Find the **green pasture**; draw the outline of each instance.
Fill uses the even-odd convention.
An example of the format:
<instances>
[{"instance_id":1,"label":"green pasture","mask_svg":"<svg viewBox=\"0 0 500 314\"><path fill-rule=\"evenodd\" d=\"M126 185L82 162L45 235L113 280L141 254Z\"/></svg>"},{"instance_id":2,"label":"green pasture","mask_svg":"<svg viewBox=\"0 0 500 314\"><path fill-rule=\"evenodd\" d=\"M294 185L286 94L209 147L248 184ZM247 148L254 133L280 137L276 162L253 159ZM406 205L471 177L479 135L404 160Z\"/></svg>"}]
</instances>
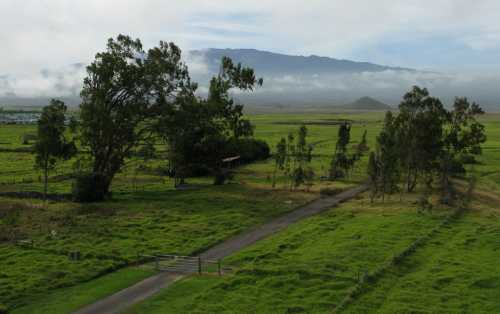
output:
<instances>
[{"instance_id":1,"label":"green pasture","mask_svg":"<svg viewBox=\"0 0 500 314\"><path fill-rule=\"evenodd\" d=\"M326 175L337 138L338 123L344 119L352 122L351 141L353 145L359 141L364 131L368 131L368 143L372 150L383 119L384 113L297 113L293 114L257 114L249 116L255 125L255 137L267 141L273 150L279 140L305 123L309 131L308 142L314 144L313 166L316 174L315 183L311 190L289 191L284 186L284 178L278 174L277 190L270 187L275 163L272 159L240 167L231 183L223 186L211 186L211 178L190 178L193 189L175 191L172 181L160 172L166 163L160 152L157 159L146 162L133 157L112 184L113 199L102 203L82 205L67 201L45 203L38 200L0 197L0 210L6 213L0 222L13 224L17 238L34 239L34 247L21 247L8 240L10 235L0 234L0 302L21 313L66 313L147 276L144 270L130 270L126 267L141 260L141 254L166 253L187 255L194 254L231 236L291 210L319 196L319 189L325 187L349 187L365 180L366 156L348 179L332 183L321 179ZM361 274L378 266L423 234L435 227L450 210L438 207L433 213L417 214L414 195L400 202L399 195L385 203L370 204L366 197L345 204L322 215L298 224L226 260L238 270L234 274L224 277L194 277L179 282L133 311L145 313L219 312L262 312L266 313L307 312L328 312L343 299ZM22 143L23 134L35 132L35 125L0 125L0 192L16 192L43 191L40 173L33 168L34 157ZM496 193L500 187L500 114L482 116L488 136L480 162L471 169L478 175L480 189ZM359 303L353 304L352 311L372 303L390 312L403 300L399 294L381 295L387 285L399 283L396 277L386 276L361 298ZM49 193L70 194L74 159L60 164L51 175ZM470 220L496 228L497 220L479 213L469 213L463 219L464 228ZM484 257L486 263L497 256L488 252L494 243L477 235L477 243L485 242L485 249L476 248L476 253ZM462 264L455 271L472 265L460 260L461 251L450 246L450 260ZM422 262L422 269L415 269L415 276L428 276L433 266ZM83 257L81 261L69 261L68 254L72 251L80 251ZM497 293L495 280L487 278L485 286L492 286L490 293ZM428 255L441 249L440 245L424 247ZM393 304L375 303L385 297L395 299ZM484 268L489 271L499 270L490 265ZM406 270L393 269L396 275ZM430 288L420 282L422 290ZM68 301L68 292L75 297ZM487 309L496 309L492 302ZM418 260L420 252L411 257ZM484 210L491 211L491 203Z\"/></svg>"}]
</instances>

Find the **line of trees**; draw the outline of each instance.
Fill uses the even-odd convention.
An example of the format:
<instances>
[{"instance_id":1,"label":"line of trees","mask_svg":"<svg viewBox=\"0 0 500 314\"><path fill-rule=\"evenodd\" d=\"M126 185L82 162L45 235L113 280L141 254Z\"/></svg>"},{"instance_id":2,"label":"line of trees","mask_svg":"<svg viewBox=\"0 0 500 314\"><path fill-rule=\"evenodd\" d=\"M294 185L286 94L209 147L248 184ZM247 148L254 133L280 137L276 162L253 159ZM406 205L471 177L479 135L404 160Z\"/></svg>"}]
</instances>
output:
<instances>
[{"instance_id":1,"label":"line of trees","mask_svg":"<svg viewBox=\"0 0 500 314\"><path fill-rule=\"evenodd\" d=\"M465 164L475 163L475 156L481 154L481 144L486 141L485 128L476 118L484 113L478 104L469 102L466 98L456 98L452 110L447 110L439 99L431 96L427 89L414 86L412 90L405 94L403 100L399 106L399 114L388 112L385 117L383 127L377 138L376 150L370 154L368 168L368 175L371 185L372 199L401 191L414 192L419 182L429 191L437 181L442 194L441 201L448 203L452 202L455 194L450 177L465 174Z\"/></svg>"}]
</instances>

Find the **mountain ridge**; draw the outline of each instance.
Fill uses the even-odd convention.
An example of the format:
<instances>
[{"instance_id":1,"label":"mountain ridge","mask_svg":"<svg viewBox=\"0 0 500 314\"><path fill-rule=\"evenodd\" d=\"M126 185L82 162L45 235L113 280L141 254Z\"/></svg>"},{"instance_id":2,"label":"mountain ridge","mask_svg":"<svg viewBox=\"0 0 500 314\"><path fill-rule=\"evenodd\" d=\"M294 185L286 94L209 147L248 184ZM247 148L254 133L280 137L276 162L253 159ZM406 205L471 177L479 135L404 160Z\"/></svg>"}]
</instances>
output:
<instances>
[{"instance_id":1,"label":"mountain ridge","mask_svg":"<svg viewBox=\"0 0 500 314\"><path fill-rule=\"evenodd\" d=\"M254 49L209 48L200 50L192 50L187 53L194 57L205 58L211 71L217 70L220 63L220 59L224 56L230 57L234 62L240 62L246 66L252 67L257 72L266 74L270 72L293 73L299 73L303 75L316 74L331 74L348 73L371 72L379 72L388 70L416 72L415 69L400 67L395 67L368 62L334 58L330 57L314 55L305 56L303 55L292 55Z\"/></svg>"}]
</instances>

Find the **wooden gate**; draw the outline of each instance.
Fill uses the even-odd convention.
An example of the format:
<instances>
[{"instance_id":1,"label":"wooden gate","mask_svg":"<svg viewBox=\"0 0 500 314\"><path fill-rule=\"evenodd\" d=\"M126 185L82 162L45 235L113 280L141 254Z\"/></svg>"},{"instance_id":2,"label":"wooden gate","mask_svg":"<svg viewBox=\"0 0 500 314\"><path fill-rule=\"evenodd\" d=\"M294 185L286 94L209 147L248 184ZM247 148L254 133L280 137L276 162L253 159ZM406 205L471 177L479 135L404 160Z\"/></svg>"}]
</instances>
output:
<instances>
[{"instance_id":1,"label":"wooden gate","mask_svg":"<svg viewBox=\"0 0 500 314\"><path fill-rule=\"evenodd\" d=\"M189 256L169 255L159 254L158 255L148 256L143 256L152 260L155 270L175 273L192 274L217 273L218 275L222 275L223 271L228 271L228 269L223 269L220 260L215 260L203 259L199 256L195 257Z\"/></svg>"}]
</instances>

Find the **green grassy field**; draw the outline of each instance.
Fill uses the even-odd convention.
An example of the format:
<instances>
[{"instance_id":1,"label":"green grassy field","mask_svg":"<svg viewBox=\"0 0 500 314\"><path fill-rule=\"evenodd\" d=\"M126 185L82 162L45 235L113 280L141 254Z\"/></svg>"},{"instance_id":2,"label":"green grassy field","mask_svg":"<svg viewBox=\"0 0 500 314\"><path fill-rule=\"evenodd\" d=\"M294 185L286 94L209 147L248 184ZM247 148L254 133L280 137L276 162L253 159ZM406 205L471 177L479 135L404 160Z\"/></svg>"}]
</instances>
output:
<instances>
[{"instance_id":1,"label":"green grassy field","mask_svg":"<svg viewBox=\"0 0 500 314\"><path fill-rule=\"evenodd\" d=\"M196 276L185 279L134 308L130 313L333 313L355 287L363 273L370 273L386 265L390 265L390 261L418 238L425 236L438 226L451 209L447 208L435 208L432 214L418 214L412 198L373 204L366 197L349 202L322 215L304 221L229 258L225 262L237 268L236 273L222 277ZM366 284L360 295L354 298L342 312L362 313L497 313L500 308L500 302L497 297L500 292L499 270L500 226L498 222L500 211L492 206L475 204L472 210L448 226L441 228L428 242L400 264L388 267L378 281Z\"/></svg>"},{"instance_id":2,"label":"green grassy field","mask_svg":"<svg viewBox=\"0 0 500 314\"><path fill-rule=\"evenodd\" d=\"M267 141L272 148L282 138L305 122L309 130L308 142L315 145L313 165L316 175L315 184L310 191L289 192L278 182L278 190L271 189L272 159L239 168L233 183L217 187L210 185L211 178L194 178L187 180L199 188L180 192L173 188L173 182L156 171L166 163L160 159L149 161L144 169L136 171L139 160L132 160L113 182L113 200L91 205L80 205L68 201L44 203L33 199L22 200L0 197L0 209L7 214L1 223L12 223L18 238L34 239L34 249L15 246L6 235L0 235L0 302L23 313L66 313L145 277L144 269L114 272L140 260L140 254L167 253L187 255L196 253L228 237L286 212L318 196L321 187L345 187L357 184L365 179L366 158L362 160L351 178L334 183L321 180L326 174L335 144L339 120L347 119L353 122L351 140L353 145L360 139L364 130L368 130L368 143L372 149L383 118L383 113L335 114L316 113L298 114L263 114L250 116L256 127L256 137ZM417 214L413 199L370 205L366 198L353 201L324 215L307 220L226 260L239 270L225 278L199 277L183 280L135 310L142 313L187 312L230 312L236 310L243 312L329 312L343 299L357 281L359 274L377 267L417 238L436 226L450 210L443 208L426 215ZM34 132L35 126L0 125L0 192L42 191L38 172L33 169L33 155L27 152L21 140L23 134ZM472 170L479 176L479 187L496 195L500 186L500 115L487 115L482 118L487 128L488 140L479 163ZM49 193L70 193L72 160L60 165L51 176ZM378 301L388 285L398 283L397 277L386 276L352 306L354 312ZM473 212L466 215L464 221L489 222L494 229L497 222L487 215ZM83 258L80 262L68 261L70 251L81 251ZM389 309L396 308L400 295L387 293L384 297L395 300ZM437 254L441 247L426 246L427 254ZM483 255L486 263L495 253L489 255L479 247L476 252ZM485 284L493 287L491 293L498 293L494 280ZM462 252L452 250L455 259L460 262ZM423 276L431 270L419 269L414 272ZM382 302L377 308L385 309L389 305ZM491 205L485 205L484 212L492 211ZM485 270L493 271L495 267L485 266ZM69 300L68 293L75 297Z\"/></svg>"}]
</instances>

